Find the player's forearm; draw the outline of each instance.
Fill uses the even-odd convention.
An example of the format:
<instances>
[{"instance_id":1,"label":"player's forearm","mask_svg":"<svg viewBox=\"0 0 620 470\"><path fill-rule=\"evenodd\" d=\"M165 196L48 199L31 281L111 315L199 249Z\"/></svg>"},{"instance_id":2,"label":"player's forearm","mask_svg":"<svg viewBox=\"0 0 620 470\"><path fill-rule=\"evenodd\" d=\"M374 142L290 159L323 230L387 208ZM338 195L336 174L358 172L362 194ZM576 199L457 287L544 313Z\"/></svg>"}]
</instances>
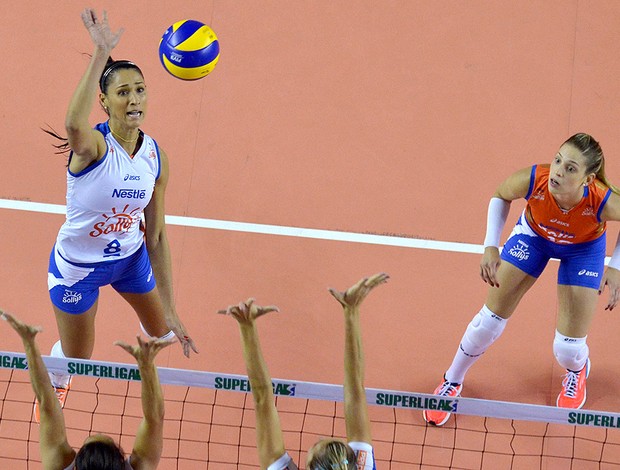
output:
<instances>
[{"instance_id":1,"label":"player's forearm","mask_svg":"<svg viewBox=\"0 0 620 470\"><path fill-rule=\"evenodd\" d=\"M46 366L43 361L37 344L33 341L24 340L23 342L28 363L28 367L31 383L36 397L42 407L57 400L53 390Z\"/></svg>"},{"instance_id":2,"label":"player's forearm","mask_svg":"<svg viewBox=\"0 0 620 470\"><path fill-rule=\"evenodd\" d=\"M164 414L164 401L163 394L156 368L152 362L148 364L139 365L141 380L141 398L144 420L155 422L163 422Z\"/></svg>"},{"instance_id":3,"label":"player's forearm","mask_svg":"<svg viewBox=\"0 0 620 470\"><path fill-rule=\"evenodd\" d=\"M159 294L165 309L165 315L176 314L173 290L172 267L171 253L166 236L162 235L156 240L149 240L147 236L147 246L149 257L157 284Z\"/></svg>"},{"instance_id":4,"label":"player's forearm","mask_svg":"<svg viewBox=\"0 0 620 470\"><path fill-rule=\"evenodd\" d=\"M344 407L347 438L353 441L361 441L370 443L370 428L364 383L364 372L365 366L360 324L359 307L345 307L344 315L345 321L344 380Z\"/></svg>"},{"instance_id":5,"label":"player's forearm","mask_svg":"<svg viewBox=\"0 0 620 470\"><path fill-rule=\"evenodd\" d=\"M103 72L105 65L109 56L109 52L100 48L95 48L88 66L76 88L71 99L65 118L65 125L70 137L73 131L78 131L86 128L90 128L88 121L92 108L100 77Z\"/></svg>"},{"instance_id":6,"label":"player's forearm","mask_svg":"<svg viewBox=\"0 0 620 470\"><path fill-rule=\"evenodd\" d=\"M247 372L255 402L259 405L273 403L273 392L271 380L266 363L263 356L255 323L249 324L240 324L240 330L243 346L243 351Z\"/></svg>"},{"instance_id":7,"label":"player's forearm","mask_svg":"<svg viewBox=\"0 0 620 470\"><path fill-rule=\"evenodd\" d=\"M354 400L356 401L355 405L362 401L365 405L364 374L365 367L359 313L356 308L346 307L345 314L345 333L344 374L345 399Z\"/></svg>"}]
</instances>

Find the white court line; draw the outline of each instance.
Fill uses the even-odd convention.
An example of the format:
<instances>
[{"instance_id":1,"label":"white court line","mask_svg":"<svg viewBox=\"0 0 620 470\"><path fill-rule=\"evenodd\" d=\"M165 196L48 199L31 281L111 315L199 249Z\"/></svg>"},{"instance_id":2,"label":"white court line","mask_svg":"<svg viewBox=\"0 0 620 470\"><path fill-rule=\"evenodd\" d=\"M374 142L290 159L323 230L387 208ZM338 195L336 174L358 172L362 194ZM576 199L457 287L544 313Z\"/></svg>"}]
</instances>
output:
<instances>
[{"instance_id":1,"label":"white court line","mask_svg":"<svg viewBox=\"0 0 620 470\"><path fill-rule=\"evenodd\" d=\"M166 224L180 226L274 235L359 243L431 250L435 250L464 253L482 254L484 250L482 245L390 236L305 228L239 222L180 216L166 215ZM54 214L66 214L66 207L62 205L3 199L0 199L0 209L7 209ZM610 258L606 257L605 264L607 264Z\"/></svg>"},{"instance_id":2,"label":"white court line","mask_svg":"<svg viewBox=\"0 0 620 470\"><path fill-rule=\"evenodd\" d=\"M242 232L295 237L380 245L466 253L484 253L481 245L430 240L393 236L326 230L240 222L179 216L166 215L166 223L170 225ZM0 208L52 214L65 214L66 206L62 205L3 199L0 199Z\"/></svg>"}]
</instances>

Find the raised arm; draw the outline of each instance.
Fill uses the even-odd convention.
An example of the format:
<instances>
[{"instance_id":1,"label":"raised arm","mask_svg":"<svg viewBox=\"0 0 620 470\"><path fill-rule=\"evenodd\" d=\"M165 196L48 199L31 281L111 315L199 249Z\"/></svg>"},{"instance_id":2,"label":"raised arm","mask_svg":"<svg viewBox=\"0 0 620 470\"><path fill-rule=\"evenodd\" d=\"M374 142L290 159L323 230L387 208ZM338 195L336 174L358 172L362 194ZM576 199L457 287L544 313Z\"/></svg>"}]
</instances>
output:
<instances>
[{"instance_id":1,"label":"raised arm","mask_svg":"<svg viewBox=\"0 0 620 470\"><path fill-rule=\"evenodd\" d=\"M35 338L36 334L40 332L41 328L28 325L15 318L10 314L0 310L0 318L8 322L11 327L18 333L22 340L28 362L28 368L32 387L39 405L40 417L40 448L42 464L45 470L63 469L74 460L76 453L68 443L63 413L60 404L50 381L47 369L44 364Z\"/></svg>"},{"instance_id":2,"label":"raised arm","mask_svg":"<svg viewBox=\"0 0 620 470\"><path fill-rule=\"evenodd\" d=\"M138 344L133 346L120 341L114 343L133 355L137 362L141 378L141 398L143 413L143 418L138 429L131 456L131 464L134 470L154 470L158 466L163 448L164 402L163 394L154 360L159 351L173 342L159 339L145 342L138 335L137 340Z\"/></svg>"},{"instance_id":3,"label":"raised arm","mask_svg":"<svg viewBox=\"0 0 620 470\"><path fill-rule=\"evenodd\" d=\"M89 118L98 86L100 76L103 72L111 51L119 41L122 33L122 29L115 33L111 31L108 24L106 11L103 15L103 19L99 19L94 10L86 8L81 14L82 20L92 39L94 46L94 50L87 68L72 96L65 118L65 127L67 132L68 142L73 154L69 169L74 172L78 172L100 157L105 151L105 143L102 135L94 130L89 123Z\"/></svg>"},{"instance_id":4,"label":"raised arm","mask_svg":"<svg viewBox=\"0 0 620 470\"><path fill-rule=\"evenodd\" d=\"M359 281L353 286L343 292L330 288L329 291L343 307L345 328L344 369L344 407L347 438L350 442L364 442L372 445L370 422L364 384L364 358L360 324L360 305L371 290L377 286L386 282L390 276L384 273L379 273L370 277L364 278Z\"/></svg>"},{"instance_id":5,"label":"raised arm","mask_svg":"<svg viewBox=\"0 0 620 470\"><path fill-rule=\"evenodd\" d=\"M229 315L236 319L239 325L245 363L255 405L257 446L259 456L260 468L264 470L285 454L284 439L275 403L271 378L263 356L255 321L259 317L269 312L278 311L277 307L273 306L263 307L256 305L253 298L234 306L230 306L225 310L218 311L218 313Z\"/></svg>"}]
</instances>

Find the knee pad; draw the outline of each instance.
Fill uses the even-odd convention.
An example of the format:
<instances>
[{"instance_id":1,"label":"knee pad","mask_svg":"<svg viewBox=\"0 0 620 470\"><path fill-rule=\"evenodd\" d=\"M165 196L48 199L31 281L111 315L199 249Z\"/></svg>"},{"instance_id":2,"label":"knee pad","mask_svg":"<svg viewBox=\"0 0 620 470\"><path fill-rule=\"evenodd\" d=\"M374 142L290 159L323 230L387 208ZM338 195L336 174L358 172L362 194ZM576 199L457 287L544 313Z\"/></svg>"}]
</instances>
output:
<instances>
[{"instance_id":1,"label":"knee pad","mask_svg":"<svg viewBox=\"0 0 620 470\"><path fill-rule=\"evenodd\" d=\"M507 321L492 312L485 305L472 320L467 328L461 343L461 348L464 353L472 358L483 354L486 350L502 333L506 325Z\"/></svg>"},{"instance_id":2,"label":"knee pad","mask_svg":"<svg viewBox=\"0 0 620 470\"><path fill-rule=\"evenodd\" d=\"M160 337L155 337L150 335L146 330L143 324L140 321L140 326L141 330L147 338L151 340L160 339L167 340L171 340L175 338L175 334L171 329L169 332L164 335Z\"/></svg>"},{"instance_id":3,"label":"knee pad","mask_svg":"<svg viewBox=\"0 0 620 470\"><path fill-rule=\"evenodd\" d=\"M554 355L558 363L564 368L576 372L581 370L586 364L589 354L589 348L586 342L587 336L582 338L573 338L562 335L556 330L553 346Z\"/></svg>"}]
</instances>

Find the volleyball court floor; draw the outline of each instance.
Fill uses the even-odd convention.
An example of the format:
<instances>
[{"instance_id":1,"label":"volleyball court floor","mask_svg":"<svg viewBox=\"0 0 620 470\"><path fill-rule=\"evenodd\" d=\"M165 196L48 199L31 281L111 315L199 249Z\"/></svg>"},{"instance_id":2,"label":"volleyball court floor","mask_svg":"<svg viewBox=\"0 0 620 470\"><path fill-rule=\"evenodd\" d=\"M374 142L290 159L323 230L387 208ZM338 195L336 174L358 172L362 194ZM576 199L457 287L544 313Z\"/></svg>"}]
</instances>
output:
<instances>
[{"instance_id":1,"label":"volleyball court floor","mask_svg":"<svg viewBox=\"0 0 620 470\"><path fill-rule=\"evenodd\" d=\"M611 67L600 54L600 45L615 34L604 28L579 31L580 2L550 3L537 11L515 11L509 2L499 3L492 15L482 14L482 3L475 8L398 3L399 16L367 2L354 12L330 2L298 3L258 2L240 7L228 2L206 2L201 9L181 0L174 11L168 2L153 2L152 14L136 23L141 7L94 1L96 9L107 8L112 25L127 28L115 55L142 63L149 88L150 109L144 127L170 155L171 177L167 195L167 215L183 217L168 225L177 309L201 352L186 360L177 345L160 353L159 366L244 374L236 322L216 314L217 310L250 297L281 310L258 321L264 351L272 377L341 384L343 331L340 309L326 288L344 289L362 277L384 270L391 279L369 296L362 308L367 387L431 393L449 364L467 324L482 305L487 289L478 276L479 245L484 235L487 202L496 185L511 172L528 164L548 162L568 133L587 128L613 151L619 146L608 120L591 108L577 112L596 90L614 88L589 69ZM82 53L90 52L89 40L79 20L80 2L71 1L35 12L20 3L4 13L10 26L22 15L30 15L34 23L64 25L52 40L35 28L0 32L15 45L11 58L21 81L18 95L2 85L5 123L0 219L3 291L0 305L26 321L45 327L38 340L44 352L58 339L46 287L47 259L63 216L54 212L64 203L64 157L53 155L50 139L38 129L48 123L61 130L68 99L87 62ZM467 375L463 396L548 405L554 404L563 375L552 354L556 306L555 277L558 263L552 262L510 321L504 334ZM221 39L222 58L212 75L198 82L178 82L163 71L152 48L167 25L186 16L209 22ZM620 410L616 333L620 325L617 311L604 311L605 293L589 336L592 364L586 409ZM112 345L114 340L132 341L139 330L135 314L108 287L101 292L94 360L130 362L126 353ZM589 12L605 26L620 15L612 1ZM17 336L4 325L2 349L23 351ZM559 18L564 29L559 39L546 30L544 19ZM373 27L375 40L363 47L351 39ZM537 44L537 75L527 70L532 42ZM442 18L434 27L423 22L408 26L418 15ZM493 41L508 23L512 44ZM375 58L376 73L370 78L362 59ZM611 101L594 103L612 115L618 112ZM608 173L620 179L620 163L609 162ZM523 206L515 203L507 226L512 224ZM523 79L535 80L537 93L530 93ZM39 38L37 57L25 53ZM490 46L489 57L471 51ZM493 106L511 102L509 113ZM615 240L617 226L610 224L610 239ZM106 118L96 109L91 122ZM330 231L316 238L312 228ZM215 219L220 228L203 228ZM544 78L554 69L555 82ZM537 20L519 22L515 16Z\"/></svg>"}]
</instances>

